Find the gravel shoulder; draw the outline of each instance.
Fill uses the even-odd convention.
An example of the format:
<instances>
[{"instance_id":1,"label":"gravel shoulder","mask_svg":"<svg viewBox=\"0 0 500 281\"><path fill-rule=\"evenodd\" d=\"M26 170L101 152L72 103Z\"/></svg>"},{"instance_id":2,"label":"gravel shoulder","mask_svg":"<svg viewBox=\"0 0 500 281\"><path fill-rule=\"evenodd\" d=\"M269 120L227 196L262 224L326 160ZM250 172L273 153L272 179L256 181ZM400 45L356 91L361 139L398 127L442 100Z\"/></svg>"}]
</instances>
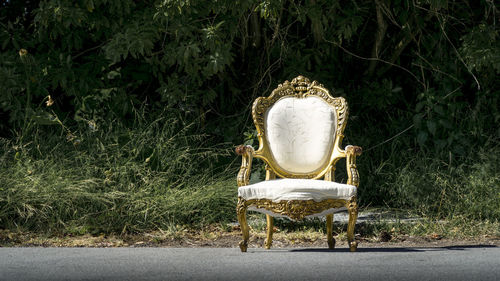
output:
<instances>
[{"instance_id":1,"label":"gravel shoulder","mask_svg":"<svg viewBox=\"0 0 500 281\"><path fill-rule=\"evenodd\" d=\"M23 233L0 230L0 247L177 247L195 247L236 248L242 237L238 227L228 231L213 227L215 228L200 230L186 230L174 233L154 232L137 234L115 235L80 235L76 236L70 235L47 235L32 233ZM463 239L450 239L432 235L422 236L401 235L389 237L378 237L364 238L357 235L359 246L368 248L379 247L442 247L487 245L492 246L500 246L500 237L490 236L485 236ZM298 231L288 233L276 232L273 237L273 248L322 248L327 247L327 241L324 233L316 231ZM264 244L265 234L262 230L257 232L251 232L249 244L249 248L262 248ZM336 247L341 248L348 246L344 236L336 235Z\"/></svg>"},{"instance_id":2,"label":"gravel shoulder","mask_svg":"<svg viewBox=\"0 0 500 281\"><path fill-rule=\"evenodd\" d=\"M498 231L498 222L493 224L469 224L467 229L460 225L450 224L445 221L429 221L406 213L380 209L362 210L358 217L356 229L360 234L355 235L360 247L371 248L387 248L392 247L407 248L420 247L424 248L435 247L472 246L500 246L500 231ZM187 227L175 226L170 230L149 232L133 234L85 234L81 235L69 234L50 234L5 230L0 229L0 247L156 247L189 248L200 247L223 248L236 248L241 240L241 230L237 222L224 225L209 225L202 228L195 229ZM327 248L326 234L320 228L305 224L298 224L293 227L274 227L273 248ZM263 248L265 237L265 217L261 215L250 215L249 220L251 229L250 234L249 248ZM337 213L334 218L334 226L338 227L336 236L334 231L334 236L337 248L347 248L347 241L345 233L348 217L346 213ZM455 234L447 236L444 230L440 235L438 229L447 229ZM417 228L416 235L406 234L411 232L403 226L413 226L413 234ZM483 225L488 225L487 229L479 230ZM324 225L324 221L319 221L319 225Z\"/></svg>"}]
</instances>

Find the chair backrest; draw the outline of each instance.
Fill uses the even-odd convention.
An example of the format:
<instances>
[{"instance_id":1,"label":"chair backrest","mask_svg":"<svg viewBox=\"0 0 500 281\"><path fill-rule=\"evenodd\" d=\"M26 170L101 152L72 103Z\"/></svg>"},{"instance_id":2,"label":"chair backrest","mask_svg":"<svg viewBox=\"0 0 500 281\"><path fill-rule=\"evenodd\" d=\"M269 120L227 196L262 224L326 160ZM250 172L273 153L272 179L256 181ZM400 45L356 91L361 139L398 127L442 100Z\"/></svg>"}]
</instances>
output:
<instances>
[{"instance_id":1,"label":"chair backrest","mask_svg":"<svg viewBox=\"0 0 500 281\"><path fill-rule=\"evenodd\" d=\"M343 153L339 147L342 141L348 113L347 105L343 97L333 98L323 86L314 80L311 84L309 79L299 75L290 82L286 81L275 89L269 97L260 97L255 100L252 110L253 118L258 132L259 148L255 153L256 157L261 158L271 167L278 176L285 178L319 178L324 175Z\"/></svg>"}]
</instances>

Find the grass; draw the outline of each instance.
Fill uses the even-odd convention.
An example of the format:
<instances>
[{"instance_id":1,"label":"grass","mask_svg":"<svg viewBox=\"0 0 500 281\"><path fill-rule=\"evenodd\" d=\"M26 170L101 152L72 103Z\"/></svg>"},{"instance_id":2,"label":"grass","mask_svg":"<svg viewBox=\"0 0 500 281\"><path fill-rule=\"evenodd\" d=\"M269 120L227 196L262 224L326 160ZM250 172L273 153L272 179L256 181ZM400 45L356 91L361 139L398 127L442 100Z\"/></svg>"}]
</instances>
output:
<instances>
[{"instance_id":1,"label":"grass","mask_svg":"<svg viewBox=\"0 0 500 281\"><path fill-rule=\"evenodd\" d=\"M453 152L454 147L430 149L413 145L411 135L401 136L396 140L365 153L358 159L358 166L361 177L361 183L358 194L362 206L378 206L411 210L417 215L436 220L444 219L452 221L455 216L470 220L483 220L496 221L500 220L500 138L483 133L481 142L472 132L469 137L463 136L463 142L469 143L459 152ZM361 139L361 144L364 142L373 143L373 140ZM337 180L345 181L345 177L337 176ZM375 133L370 131L364 134L369 136ZM472 124L467 126L473 128Z\"/></svg>"},{"instance_id":2,"label":"grass","mask_svg":"<svg viewBox=\"0 0 500 281\"><path fill-rule=\"evenodd\" d=\"M32 123L13 140L0 139L0 229L17 232L47 233L47 235L122 235L155 232L183 235L185 229L199 229L209 240L212 234L204 230L215 225L230 233L231 227L228 223L236 221L235 209L237 193L235 177L238 167L228 164L233 157L230 151L231 144L214 145L208 136L198 134L194 123L184 124L178 117L165 114L149 121L144 113L137 113L133 123L126 126L116 121L99 123L84 121L70 130L65 125L48 127ZM437 235L441 237L458 238L485 235L498 236L500 212L500 145L495 141L476 151L471 148L468 154L459 157L446 153L413 152L409 150L391 153L386 160L373 152L365 154L358 160L362 182L359 191L361 205L409 210L425 220L412 224L403 224L382 222L368 225L360 224L358 228L361 236L378 237L383 231L397 235ZM280 220L276 223L282 233L300 232L302 237L320 237L324 232L325 224L319 221L304 224ZM265 222L257 220L252 227L259 231L265 229ZM335 231L341 239L345 232L345 225L338 225ZM336 180L342 181L343 163L340 162ZM398 151L396 146L388 149Z\"/></svg>"},{"instance_id":3,"label":"grass","mask_svg":"<svg viewBox=\"0 0 500 281\"><path fill-rule=\"evenodd\" d=\"M0 246L38 246L93 247L194 247L236 247L241 239L241 232L239 226L234 224L213 224L194 229L188 226L171 224L168 229L136 233L105 233L93 235L89 234L60 234L7 230L0 230ZM356 239L361 242L360 247L439 247L465 245L500 245L500 224L486 221L469 221L465 223L461 220L447 221L434 221L424 218L413 222L395 221L397 222L379 221L358 223L356 227ZM292 223L285 220L278 219L274 229L273 242L273 248L286 247L309 247L326 248L325 222L318 219ZM262 247L266 237L265 226L265 217L259 214L252 214L249 223L251 228L250 241L252 247ZM335 222L333 232L339 248L347 247L347 238L345 234L347 224Z\"/></svg>"},{"instance_id":4,"label":"grass","mask_svg":"<svg viewBox=\"0 0 500 281\"><path fill-rule=\"evenodd\" d=\"M165 229L174 224L188 224L194 227L210 223L233 220L236 201L236 184L231 174L214 166L220 158L228 156L228 150L217 146L206 147L207 136L193 134L189 124L181 124L173 118L164 116L150 122L139 116L130 128L117 123L111 123L107 125L83 127L76 133L63 128L33 126L29 134L25 133L13 141L3 140L0 147L0 228L82 234L87 233L135 232L156 229Z\"/></svg>"},{"instance_id":5,"label":"grass","mask_svg":"<svg viewBox=\"0 0 500 281\"><path fill-rule=\"evenodd\" d=\"M411 158L406 156L408 162L399 168L387 169L393 173L388 175L386 183L381 183L379 192L386 195L385 202L391 206L414 210L421 216L437 219L452 219L456 216L465 220L487 220L494 221L500 219L500 146L494 146L487 149L476 151L473 155L453 160L462 161L456 164L445 162L439 156L432 158L420 153Z\"/></svg>"},{"instance_id":6,"label":"grass","mask_svg":"<svg viewBox=\"0 0 500 281\"><path fill-rule=\"evenodd\" d=\"M427 217L423 217L408 221L402 219L398 219L398 214L401 210L384 209L376 209L376 212L388 212L394 215L385 219L374 220L369 222L362 222L358 221L354 232L365 240L373 241L377 241L383 233L390 233L394 240L398 240L398 238L409 236L418 237L429 237L435 239L472 239L480 237L490 237L496 239L500 239L500 221L478 220L470 220L460 216L456 216L448 220L438 220ZM315 218L303 221L295 222L284 219L275 219L275 231L286 234L290 237L297 239L311 239L307 237L324 238L326 231L326 223L324 219ZM253 232L264 235L266 229L265 216L260 214L252 214L249 219L249 224ZM347 222L335 222L333 225L333 232L341 241L346 241L347 237L345 235L347 228ZM370 209L366 211L374 211Z\"/></svg>"}]
</instances>

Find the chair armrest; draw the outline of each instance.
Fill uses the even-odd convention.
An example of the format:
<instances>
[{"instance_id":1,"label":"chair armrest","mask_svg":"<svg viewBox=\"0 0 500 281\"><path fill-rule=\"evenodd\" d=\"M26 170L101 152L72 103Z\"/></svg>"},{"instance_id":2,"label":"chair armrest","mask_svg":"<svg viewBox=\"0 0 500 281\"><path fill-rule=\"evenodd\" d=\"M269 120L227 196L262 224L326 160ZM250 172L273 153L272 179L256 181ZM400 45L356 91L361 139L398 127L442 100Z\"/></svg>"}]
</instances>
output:
<instances>
[{"instance_id":1,"label":"chair armrest","mask_svg":"<svg viewBox=\"0 0 500 281\"><path fill-rule=\"evenodd\" d=\"M252 146L248 145L241 145L236 147L235 151L237 155L241 155L242 157L242 162L237 178L238 187L248 185L250 176L252 162L254 154L254 149Z\"/></svg>"},{"instance_id":2,"label":"chair armrest","mask_svg":"<svg viewBox=\"0 0 500 281\"><path fill-rule=\"evenodd\" d=\"M361 155L362 153L362 148L358 146L347 145L345 149L347 170L348 175L348 179L347 184L353 185L357 187L359 186L359 174L356 165L356 157Z\"/></svg>"}]
</instances>

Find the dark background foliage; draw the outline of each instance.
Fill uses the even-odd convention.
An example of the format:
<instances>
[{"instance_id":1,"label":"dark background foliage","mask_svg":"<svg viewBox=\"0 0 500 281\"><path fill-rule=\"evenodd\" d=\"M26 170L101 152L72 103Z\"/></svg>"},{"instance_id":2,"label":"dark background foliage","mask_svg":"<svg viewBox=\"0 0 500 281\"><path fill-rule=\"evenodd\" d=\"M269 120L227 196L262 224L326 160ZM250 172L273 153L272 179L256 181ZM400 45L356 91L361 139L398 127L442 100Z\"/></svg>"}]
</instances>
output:
<instances>
[{"instance_id":1,"label":"dark background foliage","mask_svg":"<svg viewBox=\"0 0 500 281\"><path fill-rule=\"evenodd\" d=\"M203 1L175 0L153 1L111 0L47 1L9 0L0 3L0 136L17 144L36 127L39 132L63 132L69 142L81 141L76 136L82 128L102 128L114 120L126 127L135 123L137 108L144 109L151 120L165 113L187 123L194 122L195 133L211 135L211 144L225 143L229 146L256 140L250 116L250 105L257 96L268 95L277 84L301 74L326 85L335 96L344 96L350 105L350 116L344 143L360 145L366 150L359 164L363 178L361 199L364 204L420 208L419 202L403 199L408 197L439 198L444 189L435 187L441 171L450 177L458 171L470 171L482 159L477 155L499 150L500 88L500 46L498 27L499 13L494 1L405 0L341 0L273 1L231 0ZM408 189L402 173L407 168L420 184ZM498 178L491 185L491 194L498 205ZM476 168L485 173L498 173L498 163L488 168ZM439 212L443 206L436 204L428 208ZM434 159L431 166L426 159Z\"/></svg>"}]
</instances>

